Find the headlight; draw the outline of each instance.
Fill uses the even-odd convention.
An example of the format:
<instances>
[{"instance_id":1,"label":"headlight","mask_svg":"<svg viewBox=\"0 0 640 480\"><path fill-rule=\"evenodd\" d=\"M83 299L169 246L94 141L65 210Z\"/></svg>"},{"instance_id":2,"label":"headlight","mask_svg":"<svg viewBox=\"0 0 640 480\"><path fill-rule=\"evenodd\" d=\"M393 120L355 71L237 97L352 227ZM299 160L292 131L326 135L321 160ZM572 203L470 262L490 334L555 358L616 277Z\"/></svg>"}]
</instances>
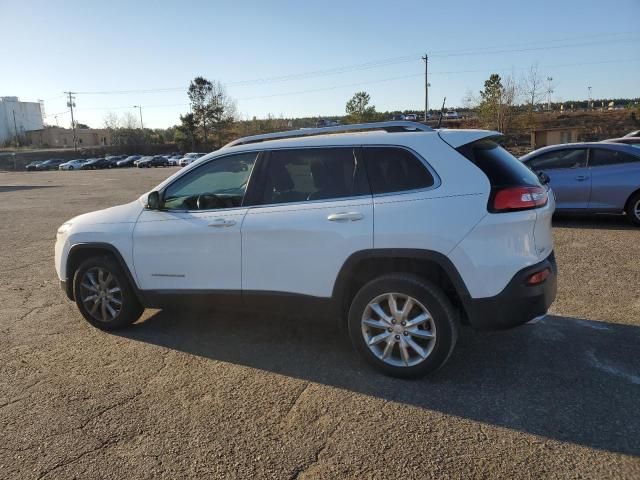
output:
<instances>
[{"instance_id":1,"label":"headlight","mask_svg":"<svg viewBox=\"0 0 640 480\"><path fill-rule=\"evenodd\" d=\"M73 225L69 222L63 224L58 228L57 233L57 235L62 235L66 233L70 228Z\"/></svg>"}]
</instances>

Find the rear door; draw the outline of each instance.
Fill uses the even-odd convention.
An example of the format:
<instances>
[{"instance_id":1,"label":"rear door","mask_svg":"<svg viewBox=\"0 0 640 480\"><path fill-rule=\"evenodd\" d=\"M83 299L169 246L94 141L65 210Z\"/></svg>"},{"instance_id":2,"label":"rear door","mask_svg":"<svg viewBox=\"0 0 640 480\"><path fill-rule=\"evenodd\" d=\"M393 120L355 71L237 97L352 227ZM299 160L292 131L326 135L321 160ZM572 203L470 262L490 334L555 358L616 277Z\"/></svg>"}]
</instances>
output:
<instances>
[{"instance_id":1,"label":"rear door","mask_svg":"<svg viewBox=\"0 0 640 480\"><path fill-rule=\"evenodd\" d=\"M348 257L356 251L373 248L373 212L372 199L358 149L354 147L330 147L326 148L288 149L270 151L266 157L259 176L263 190L245 216L242 227L242 289L247 301L251 302L251 294L289 293L330 298L338 272Z\"/></svg>"},{"instance_id":2,"label":"rear door","mask_svg":"<svg viewBox=\"0 0 640 480\"><path fill-rule=\"evenodd\" d=\"M592 181L592 187L589 208L595 210L621 212L624 208L627 200L631 194L640 187L640 150L638 156L628 153L613 149L597 148L591 148L589 154L589 170Z\"/></svg>"},{"instance_id":3,"label":"rear door","mask_svg":"<svg viewBox=\"0 0 640 480\"><path fill-rule=\"evenodd\" d=\"M587 148L564 148L541 154L527 161L528 166L537 173L542 172L546 174L550 180L549 184L555 194L558 209L588 209L591 191L591 176L587 164Z\"/></svg>"}]
</instances>

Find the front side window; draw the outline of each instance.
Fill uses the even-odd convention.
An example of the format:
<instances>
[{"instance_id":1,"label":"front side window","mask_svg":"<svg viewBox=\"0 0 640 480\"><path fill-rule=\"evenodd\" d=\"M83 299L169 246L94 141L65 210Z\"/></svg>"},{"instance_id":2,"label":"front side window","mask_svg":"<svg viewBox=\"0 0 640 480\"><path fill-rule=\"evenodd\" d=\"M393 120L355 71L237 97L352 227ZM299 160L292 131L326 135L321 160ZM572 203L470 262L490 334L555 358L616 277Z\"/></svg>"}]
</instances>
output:
<instances>
[{"instance_id":1,"label":"front side window","mask_svg":"<svg viewBox=\"0 0 640 480\"><path fill-rule=\"evenodd\" d=\"M587 160L587 149L563 149L561 150L555 150L551 152L545 153L532 159L527 163L530 168L534 170L561 169L582 168L586 166Z\"/></svg>"},{"instance_id":2,"label":"front side window","mask_svg":"<svg viewBox=\"0 0 640 480\"><path fill-rule=\"evenodd\" d=\"M250 175L258 154L254 152L234 155L212 160L186 174L167 187L164 194L164 208L171 210L206 210L238 207L242 206L243 201Z\"/></svg>"},{"instance_id":3,"label":"front side window","mask_svg":"<svg viewBox=\"0 0 640 480\"><path fill-rule=\"evenodd\" d=\"M367 194L369 193L365 175L362 167L359 163L355 148L313 148L294 150L280 150L270 152L264 177L264 188L260 202L264 205L343 198Z\"/></svg>"},{"instance_id":4,"label":"front side window","mask_svg":"<svg viewBox=\"0 0 640 480\"><path fill-rule=\"evenodd\" d=\"M640 162L640 159L626 153L615 150L595 148L591 150L589 161L589 165L593 167L610 165L627 163Z\"/></svg>"},{"instance_id":5,"label":"front side window","mask_svg":"<svg viewBox=\"0 0 640 480\"><path fill-rule=\"evenodd\" d=\"M365 147L364 152L365 163L372 193L377 194L415 190L434 186L434 178L421 161L409 151L396 147Z\"/></svg>"}]
</instances>

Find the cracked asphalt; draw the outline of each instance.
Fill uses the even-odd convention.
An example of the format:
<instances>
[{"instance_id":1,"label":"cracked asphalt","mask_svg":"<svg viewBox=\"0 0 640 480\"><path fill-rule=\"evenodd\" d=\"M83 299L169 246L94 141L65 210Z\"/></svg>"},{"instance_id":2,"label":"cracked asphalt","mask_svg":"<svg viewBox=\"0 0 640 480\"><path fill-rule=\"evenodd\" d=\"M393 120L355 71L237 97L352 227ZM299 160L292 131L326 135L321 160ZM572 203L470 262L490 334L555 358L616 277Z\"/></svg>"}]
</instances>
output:
<instances>
[{"instance_id":1,"label":"cracked asphalt","mask_svg":"<svg viewBox=\"0 0 640 480\"><path fill-rule=\"evenodd\" d=\"M361 362L338 331L318 319L194 311L148 311L133 328L113 335L91 328L60 290L52 262L56 227L74 215L132 200L167 176L173 169L84 171L77 172L0 173L0 479L238 478L315 479L344 478L640 478L640 229L629 228L622 218L556 219L554 231L560 273L558 298L546 320L509 331L478 334L465 328L450 362L433 376L414 382L381 377Z\"/></svg>"}]
</instances>

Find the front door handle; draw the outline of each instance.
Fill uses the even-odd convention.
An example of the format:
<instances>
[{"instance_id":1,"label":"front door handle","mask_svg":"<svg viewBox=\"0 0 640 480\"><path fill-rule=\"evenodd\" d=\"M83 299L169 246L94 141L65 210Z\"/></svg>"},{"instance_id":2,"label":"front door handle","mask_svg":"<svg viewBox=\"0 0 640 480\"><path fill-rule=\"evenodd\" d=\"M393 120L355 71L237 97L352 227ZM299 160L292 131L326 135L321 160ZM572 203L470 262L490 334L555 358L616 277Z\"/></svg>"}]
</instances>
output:
<instances>
[{"instance_id":1,"label":"front door handle","mask_svg":"<svg viewBox=\"0 0 640 480\"><path fill-rule=\"evenodd\" d=\"M578 175L580 176L576 176L575 179L579 181L583 181L588 179L589 177L585 175Z\"/></svg>"},{"instance_id":2,"label":"front door handle","mask_svg":"<svg viewBox=\"0 0 640 480\"><path fill-rule=\"evenodd\" d=\"M356 212L343 212L339 213L335 213L328 215L327 220L332 221L356 221L360 220L364 218L363 214Z\"/></svg>"},{"instance_id":3,"label":"front door handle","mask_svg":"<svg viewBox=\"0 0 640 480\"><path fill-rule=\"evenodd\" d=\"M230 220L223 218L218 218L208 225L210 227L228 227L232 226L236 224L236 220Z\"/></svg>"}]
</instances>

